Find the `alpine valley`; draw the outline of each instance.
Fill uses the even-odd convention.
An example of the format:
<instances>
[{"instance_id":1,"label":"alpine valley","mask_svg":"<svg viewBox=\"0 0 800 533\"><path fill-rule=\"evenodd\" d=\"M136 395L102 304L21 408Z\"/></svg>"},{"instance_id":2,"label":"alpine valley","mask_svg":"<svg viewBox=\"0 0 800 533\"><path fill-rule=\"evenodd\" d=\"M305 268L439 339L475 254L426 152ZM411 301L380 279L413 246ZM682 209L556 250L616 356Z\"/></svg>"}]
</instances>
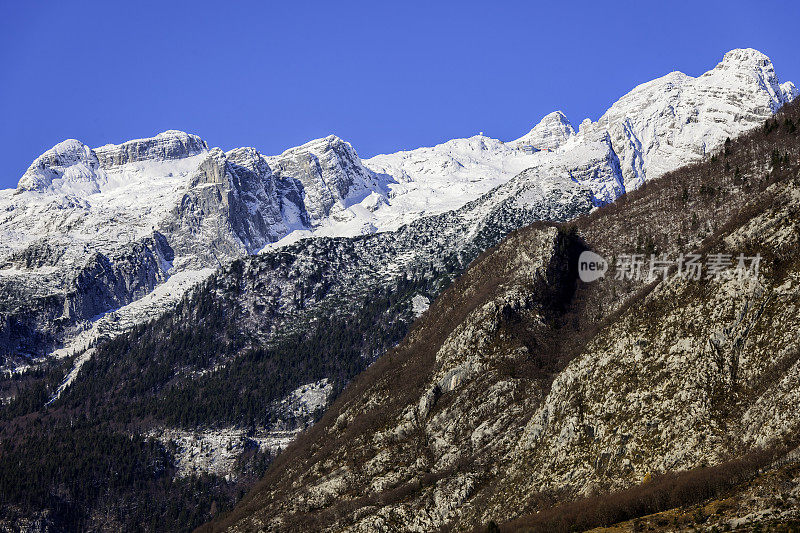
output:
<instances>
[{"instance_id":1,"label":"alpine valley","mask_svg":"<svg viewBox=\"0 0 800 533\"><path fill-rule=\"evenodd\" d=\"M586 118L576 129L562 112L552 112L517 140L503 141L481 135L362 160L348 142L331 135L268 157L250 146L225 152L193 134L170 130L150 138L93 148L70 138L37 157L13 189L0 192L0 528L11 531L90 531L219 529L289 531L420 531L495 528L568 531L624 522L690 505L693 511L663 518L669 527L736 527L800 519L800 470L787 452L797 445L798 366L800 109L795 85L779 81L769 57L753 49L736 49L698 78L675 72L633 88L594 122ZM601 254L758 253L764 258L761 277L715 281L607 279L593 284L577 281L577 255L588 248Z\"/></svg>"}]
</instances>

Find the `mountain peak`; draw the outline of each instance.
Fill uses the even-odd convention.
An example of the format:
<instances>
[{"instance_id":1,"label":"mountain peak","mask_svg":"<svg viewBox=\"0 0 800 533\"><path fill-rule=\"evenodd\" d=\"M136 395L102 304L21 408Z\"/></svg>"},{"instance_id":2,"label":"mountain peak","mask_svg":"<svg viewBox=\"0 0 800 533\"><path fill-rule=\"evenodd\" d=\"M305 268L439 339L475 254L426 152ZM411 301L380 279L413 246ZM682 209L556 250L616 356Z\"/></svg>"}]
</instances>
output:
<instances>
[{"instance_id":1,"label":"mountain peak","mask_svg":"<svg viewBox=\"0 0 800 533\"><path fill-rule=\"evenodd\" d=\"M30 166L19 181L16 192L20 193L24 191L42 191L52 186L53 180L62 180L66 182L89 182L93 183L100 166L95 153L86 145L77 139L68 139L59 143L39 156Z\"/></svg>"},{"instance_id":2,"label":"mountain peak","mask_svg":"<svg viewBox=\"0 0 800 533\"><path fill-rule=\"evenodd\" d=\"M545 115L540 121L530 132L513 142L517 144L523 144L532 146L538 149L544 149L553 150L559 147L570 137L575 134L574 128L562 111L558 110Z\"/></svg>"},{"instance_id":3,"label":"mountain peak","mask_svg":"<svg viewBox=\"0 0 800 533\"><path fill-rule=\"evenodd\" d=\"M758 50L751 48L740 48L731 50L725 54L720 64L720 65L733 66L744 66L748 67L753 66L765 66L768 64L772 64L770 58Z\"/></svg>"},{"instance_id":4,"label":"mountain peak","mask_svg":"<svg viewBox=\"0 0 800 533\"><path fill-rule=\"evenodd\" d=\"M787 102L791 102L800 95L800 92L793 82L788 81L780 85L781 90Z\"/></svg>"},{"instance_id":5,"label":"mountain peak","mask_svg":"<svg viewBox=\"0 0 800 533\"><path fill-rule=\"evenodd\" d=\"M102 167L109 168L133 162L148 160L170 160L181 159L208 151L209 147L205 141L196 135L177 130L168 130L158 134L154 137L130 140L119 145L108 144L95 149L98 158Z\"/></svg>"},{"instance_id":6,"label":"mountain peak","mask_svg":"<svg viewBox=\"0 0 800 533\"><path fill-rule=\"evenodd\" d=\"M770 99L769 105L774 114L781 106L792 101L795 95L792 86L785 84L781 85L772 62L769 57L757 50L750 48L732 50L725 54L722 61L712 70L704 74L701 78L712 78L728 84L736 83L736 79L745 76L750 76L756 84L750 86L766 92Z\"/></svg>"},{"instance_id":7,"label":"mountain peak","mask_svg":"<svg viewBox=\"0 0 800 533\"><path fill-rule=\"evenodd\" d=\"M333 147L345 145L351 147L350 143L333 134L312 140L292 150L301 149L324 149L333 146Z\"/></svg>"},{"instance_id":8,"label":"mountain peak","mask_svg":"<svg viewBox=\"0 0 800 533\"><path fill-rule=\"evenodd\" d=\"M378 187L375 174L365 167L350 143L333 134L325 137L313 140L302 145L285 151L279 156L267 158L268 163L277 178L295 178L302 184L305 195L306 207L313 223L317 224L330 215L332 209L339 212L354 203L358 203Z\"/></svg>"},{"instance_id":9,"label":"mountain peak","mask_svg":"<svg viewBox=\"0 0 800 533\"><path fill-rule=\"evenodd\" d=\"M750 48L743 49L735 49L726 53L721 61L717 64L715 68L705 73L703 76L736 75L743 73L751 75L760 83L776 87L778 86L778 80L773 63L768 56L757 50Z\"/></svg>"},{"instance_id":10,"label":"mountain peak","mask_svg":"<svg viewBox=\"0 0 800 533\"><path fill-rule=\"evenodd\" d=\"M167 137L197 137L196 135L190 134L181 130L171 129L157 134L156 137L160 138Z\"/></svg>"}]
</instances>

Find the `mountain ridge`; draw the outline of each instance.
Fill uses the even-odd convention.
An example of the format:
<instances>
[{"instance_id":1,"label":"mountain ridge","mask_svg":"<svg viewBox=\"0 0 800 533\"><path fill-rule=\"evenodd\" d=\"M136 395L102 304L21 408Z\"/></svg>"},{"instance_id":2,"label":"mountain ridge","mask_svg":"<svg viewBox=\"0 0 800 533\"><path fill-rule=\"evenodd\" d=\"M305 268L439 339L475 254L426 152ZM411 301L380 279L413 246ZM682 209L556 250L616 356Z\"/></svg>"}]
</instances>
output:
<instances>
[{"instance_id":1,"label":"mountain ridge","mask_svg":"<svg viewBox=\"0 0 800 533\"><path fill-rule=\"evenodd\" d=\"M800 109L795 102L761 127L725 145L724 151L654 180L615 203L575 219L573 228L536 224L518 231L484 254L425 313L403 342L354 380L317 423L281 454L265 477L230 516L201 530L243 531L294 528L334 531L424 531L441 528L465 531L546 509L549 502L629 487L653 476L719 464L753 450L792 443L799 423L790 408L798 394L797 304L800 145L797 127ZM611 259L630 251L643 254L761 254L763 270L755 277L625 279L612 276L590 284L577 281L577 261L566 260L587 247Z\"/></svg>"},{"instance_id":2,"label":"mountain ridge","mask_svg":"<svg viewBox=\"0 0 800 533\"><path fill-rule=\"evenodd\" d=\"M227 509L277 455L280 469L296 454L290 444L303 430L314 435L331 427L326 405L350 389L397 358L393 347L405 337L420 340L415 318L428 325L427 360L437 372L432 383L414 362L365 409L367 418L334 420L336 431L369 427L376 405L402 406L404 387L421 386L397 431L380 436L397 469L362 486L359 476L332 479L336 487L355 487L371 506L374 488L385 511L367 511L361 526L408 515L422 530L446 520L487 478L458 449L493 450L515 462L518 453L552 467L554 483L564 482L533 436L569 451L583 473L587 459L571 437L583 439L589 430L572 420L571 405L581 402L569 386L548 389L549 379L585 347L589 337L567 334L577 323L593 331L597 317L619 317L641 287L634 283L597 285L597 293L570 289L571 260L581 247L604 242L603 255L619 254L623 243L642 251L673 250L675 234L687 246L698 247L727 217L793 168L791 144L778 155L760 149L756 163L724 135L755 128L747 138L785 139L790 125L771 119L770 94L753 81L748 60L731 75L709 75L698 90L686 77L667 100L641 103L642 90L623 100L615 112L630 111L624 118L567 129L564 115L550 114L534 132L554 149L478 136L362 161L350 144L333 135L270 157L253 148L213 149L198 137L171 130L156 137L93 150L71 141L32 166L42 190L0 191L0 235L12 248L0 260L0 342L4 348L0 411L0 437L2 480L24 481L6 488L18 498L20 486L35 486L34 500L17 500L2 516L18 516L20 508L64 528L100 527L101 517L133 527L153 518L145 508L132 517L119 515L120 505L152 489L159 510L170 501L162 487L173 486L190 510L184 521L174 512L170 524L195 525ZM106 471L82 472L86 482L80 491L65 484L46 447L71 456L77 450L117 472L132 468L156 487L122 483L109 496L91 489L104 486ZM290 516L307 503L340 506L323 466L321 484L274 516ZM463 522L505 518L512 506L499 495L485 506L463 505ZM524 415L555 391L548 404L560 417L538 432ZM653 177L651 170L687 162L677 176L701 167L714 170L673 183ZM617 483L627 483L647 466L633 459L608 463ZM404 501L415 489L440 483L433 507ZM701 219L648 219L675 205L691 206ZM386 461L370 459L367 446L345 462L382 472ZM81 445L83 434L125 449L119 457ZM546 223L577 219L582 235ZM514 478L539 483L542 473L510 470ZM730 99L742 93L747 113L738 114ZM454 291L465 290L469 297L450 311ZM670 142L647 144L648 127ZM514 433L530 435L525 447L512 447ZM639 217L633 226L612 215L630 212ZM705 90L713 107L694 105ZM199 487L190 498L182 491L193 484ZM413 453L420 463L408 464L404 454ZM473 404L481 412L456 412ZM781 120L795 108L783 105ZM484 392L495 404L482 405Z\"/></svg>"}]
</instances>

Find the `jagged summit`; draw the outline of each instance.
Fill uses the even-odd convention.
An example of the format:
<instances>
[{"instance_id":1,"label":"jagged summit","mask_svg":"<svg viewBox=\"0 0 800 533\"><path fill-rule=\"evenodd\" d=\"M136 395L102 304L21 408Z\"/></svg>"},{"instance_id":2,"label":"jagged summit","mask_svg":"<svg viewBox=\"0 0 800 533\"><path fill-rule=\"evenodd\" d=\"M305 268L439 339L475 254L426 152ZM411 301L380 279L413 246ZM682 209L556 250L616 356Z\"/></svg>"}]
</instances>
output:
<instances>
[{"instance_id":1,"label":"jagged summit","mask_svg":"<svg viewBox=\"0 0 800 533\"><path fill-rule=\"evenodd\" d=\"M719 149L726 138L736 136L760 124L794 97L787 96L795 92L791 83L781 85L769 58L756 49L736 49L727 53L721 62L712 69L696 78L677 71L638 86L615 102L597 122L584 122L575 143L602 130L609 132L614 152L620 160L625 190L629 191L639 186L647 180L656 178L670 170L700 159L705 155Z\"/></svg>"},{"instance_id":2,"label":"jagged summit","mask_svg":"<svg viewBox=\"0 0 800 533\"><path fill-rule=\"evenodd\" d=\"M792 101L800 95L800 92L793 82L787 81L780 85L781 90L787 100L790 102Z\"/></svg>"},{"instance_id":3,"label":"jagged summit","mask_svg":"<svg viewBox=\"0 0 800 533\"><path fill-rule=\"evenodd\" d=\"M148 160L170 160L186 158L209 150L209 146L199 136L176 130L168 130L150 138L136 139L117 145L109 144L95 149L102 166L106 168L122 165L133 162Z\"/></svg>"},{"instance_id":4,"label":"jagged summit","mask_svg":"<svg viewBox=\"0 0 800 533\"><path fill-rule=\"evenodd\" d=\"M750 48L744 49L734 49L725 54L722 60L715 68L701 76L701 79L705 77L714 77L727 82L741 81L742 75L751 77L751 84L767 94L771 99L770 106L773 112L793 99L783 88L777 76L772 62L769 57L757 50ZM740 80L734 80L737 76Z\"/></svg>"},{"instance_id":5,"label":"jagged summit","mask_svg":"<svg viewBox=\"0 0 800 533\"><path fill-rule=\"evenodd\" d=\"M168 130L150 138L136 139L117 145L109 144L93 149L76 139L69 139L59 143L36 159L19 181L16 192L49 190L61 193L91 194L100 192L100 186L108 179L104 171L129 163L144 161L166 161L186 158L209 151L207 143L197 136L176 130Z\"/></svg>"},{"instance_id":6,"label":"jagged summit","mask_svg":"<svg viewBox=\"0 0 800 533\"><path fill-rule=\"evenodd\" d=\"M100 164L96 155L91 149L80 141L75 139L69 139L59 143L45 152L34 161L19 181L16 189L16 193L28 191L42 191L53 188L55 180L55 186L71 184L96 193L97 187L96 180L100 172Z\"/></svg>"},{"instance_id":7,"label":"jagged summit","mask_svg":"<svg viewBox=\"0 0 800 533\"><path fill-rule=\"evenodd\" d=\"M150 137L91 149L76 139L62 142L37 158L13 191L0 191L0 212L8 213L0 223L0 237L8 252L0 256L9 266L3 279L13 286L34 276L29 265L51 264L57 250L68 250L58 264L58 277L42 271L42 281L31 284L32 290L56 294L63 290L64 281L81 268L89 254L96 252L119 258L160 233L175 255L169 263L158 263L152 281L218 267L223 261L309 236L346 237L379 231L392 231L421 218L458 209L490 193L499 203L525 204L558 189L567 195L590 193L593 206L604 205L649 180L719 149L724 140L758 125L798 93L791 82L780 84L769 58L754 50L733 50L715 68L696 78L676 71L637 87L621 98L596 122L584 120L578 133L560 110L544 116L529 133L509 143L481 135L450 140L434 146L376 156L362 161L351 144L332 134L272 156L264 156L255 149L213 150L199 136L172 129ZM498 195L497 188L507 184L520 195Z\"/></svg>"},{"instance_id":8,"label":"jagged summit","mask_svg":"<svg viewBox=\"0 0 800 533\"><path fill-rule=\"evenodd\" d=\"M311 149L319 147L329 146L348 145L352 150L352 145L335 134L331 134L326 136L311 140L301 145L287 149L282 153L284 154L288 152L297 151L304 149Z\"/></svg>"},{"instance_id":9,"label":"jagged summit","mask_svg":"<svg viewBox=\"0 0 800 533\"><path fill-rule=\"evenodd\" d=\"M724 65L743 66L747 67L754 66L764 66L771 65L771 61L770 58L758 50L751 48L739 48L737 49L733 49L724 54L723 58L718 66Z\"/></svg>"},{"instance_id":10,"label":"jagged summit","mask_svg":"<svg viewBox=\"0 0 800 533\"><path fill-rule=\"evenodd\" d=\"M298 180L304 188L306 209L314 226L320 224L333 213L338 219L349 218L343 211L352 205L360 202L373 192L380 192L381 188L378 178L374 172L365 167L350 143L334 135L313 140L300 146L284 151L281 155L266 159L277 179L290 178Z\"/></svg>"},{"instance_id":11,"label":"jagged summit","mask_svg":"<svg viewBox=\"0 0 800 533\"><path fill-rule=\"evenodd\" d=\"M518 145L528 145L538 149L554 150L566 142L571 136L575 134L575 130L563 112L559 110L546 115L529 133L512 142Z\"/></svg>"}]
</instances>

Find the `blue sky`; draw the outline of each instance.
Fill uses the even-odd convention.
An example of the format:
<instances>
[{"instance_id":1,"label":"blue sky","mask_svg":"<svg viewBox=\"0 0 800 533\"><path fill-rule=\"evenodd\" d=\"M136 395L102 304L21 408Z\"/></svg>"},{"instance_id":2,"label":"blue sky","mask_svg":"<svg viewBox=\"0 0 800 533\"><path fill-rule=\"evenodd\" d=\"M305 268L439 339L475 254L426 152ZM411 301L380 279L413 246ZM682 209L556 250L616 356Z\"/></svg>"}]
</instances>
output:
<instances>
[{"instance_id":1,"label":"blue sky","mask_svg":"<svg viewBox=\"0 0 800 533\"><path fill-rule=\"evenodd\" d=\"M0 188L13 187L35 157L64 138L77 138L93 147L174 129L189 131L224 149L250 145L269 155L332 132L351 142L362 157L418 147L481 132L505 140L524 134L546 113L561 108L576 126L586 116L595 119L614 101L637 84L677 69L694 76L712 68L729 48L756 47L771 57L782 80L800 81L800 8L797 2L765 3L737 1L697 3L593 2L344 2L148 2L3 2L0 27Z\"/></svg>"}]
</instances>

